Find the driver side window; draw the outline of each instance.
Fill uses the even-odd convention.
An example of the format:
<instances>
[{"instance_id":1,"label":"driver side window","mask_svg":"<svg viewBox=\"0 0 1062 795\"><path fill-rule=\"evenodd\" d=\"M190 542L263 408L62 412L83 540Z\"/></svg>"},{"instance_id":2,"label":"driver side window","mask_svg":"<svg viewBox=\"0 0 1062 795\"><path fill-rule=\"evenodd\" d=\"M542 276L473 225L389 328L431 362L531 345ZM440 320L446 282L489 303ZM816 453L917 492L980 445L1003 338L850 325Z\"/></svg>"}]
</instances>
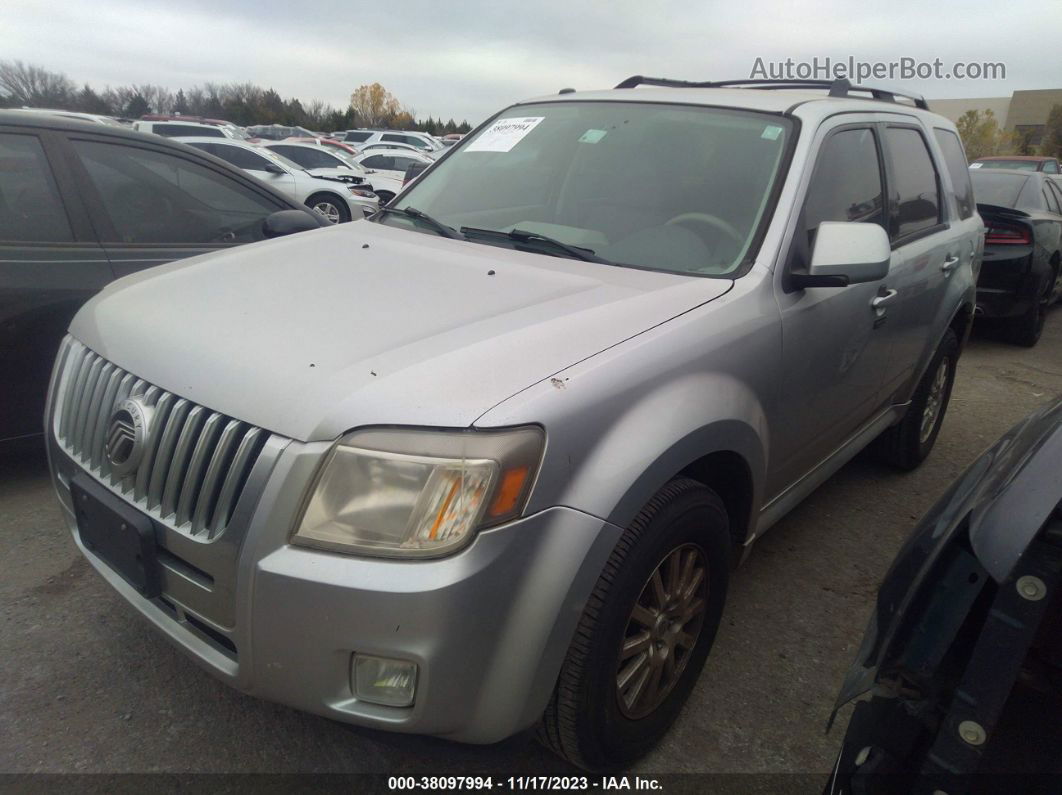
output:
<instances>
[{"instance_id":1,"label":"driver side window","mask_svg":"<svg viewBox=\"0 0 1062 795\"><path fill-rule=\"evenodd\" d=\"M806 197L804 208L804 226L809 246L813 245L815 233L820 223L826 221L867 222L885 226L882 179L882 173L874 131L869 128L852 128L842 130L831 135L822 147Z\"/></svg>"},{"instance_id":2,"label":"driver side window","mask_svg":"<svg viewBox=\"0 0 1062 795\"><path fill-rule=\"evenodd\" d=\"M89 141L73 140L72 144L98 194L112 228L100 231L103 242L134 244L179 244L249 242L262 239L261 222L269 214L282 208L246 188L233 179L184 159L153 150Z\"/></svg>"}]
</instances>

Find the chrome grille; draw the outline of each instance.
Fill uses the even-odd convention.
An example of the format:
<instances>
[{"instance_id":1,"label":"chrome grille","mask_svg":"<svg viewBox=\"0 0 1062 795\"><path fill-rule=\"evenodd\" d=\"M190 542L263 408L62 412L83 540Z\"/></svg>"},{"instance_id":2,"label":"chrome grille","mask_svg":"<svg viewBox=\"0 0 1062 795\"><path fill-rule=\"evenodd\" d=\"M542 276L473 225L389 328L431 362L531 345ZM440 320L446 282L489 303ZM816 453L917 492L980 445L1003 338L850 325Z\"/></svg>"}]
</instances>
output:
<instances>
[{"instance_id":1,"label":"chrome grille","mask_svg":"<svg viewBox=\"0 0 1062 795\"><path fill-rule=\"evenodd\" d=\"M65 362L65 374L58 399L57 437L66 452L103 482L118 491L145 512L182 533L205 541L219 536L228 526L246 480L270 434L259 428L188 401L132 375L71 339ZM155 410L143 455L136 469L122 476L114 475L105 452L108 431L115 406L133 396Z\"/></svg>"}]
</instances>

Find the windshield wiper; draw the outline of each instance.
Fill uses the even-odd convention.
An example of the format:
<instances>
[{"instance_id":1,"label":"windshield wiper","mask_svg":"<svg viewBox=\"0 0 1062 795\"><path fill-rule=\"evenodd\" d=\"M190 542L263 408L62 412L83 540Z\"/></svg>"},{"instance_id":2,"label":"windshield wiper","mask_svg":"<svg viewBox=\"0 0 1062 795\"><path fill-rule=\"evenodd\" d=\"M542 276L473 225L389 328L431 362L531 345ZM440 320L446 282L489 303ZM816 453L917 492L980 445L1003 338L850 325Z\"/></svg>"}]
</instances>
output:
<instances>
[{"instance_id":1,"label":"windshield wiper","mask_svg":"<svg viewBox=\"0 0 1062 795\"><path fill-rule=\"evenodd\" d=\"M378 211L378 214L395 214L411 218L415 220L423 222L434 229L442 236L453 239L464 239L463 235L449 226L441 222L427 214L413 207L396 208L387 206L381 206Z\"/></svg>"},{"instance_id":2,"label":"windshield wiper","mask_svg":"<svg viewBox=\"0 0 1062 795\"><path fill-rule=\"evenodd\" d=\"M592 249L574 246L536 232L516 229L506 232L505 231L462 226L459 231L465 236L472 235L478 236L504 238L521 243L541 242L552 246L570 257L584 261L611 265L616 263L596 255Z\"/></svg>"}]
</instances>

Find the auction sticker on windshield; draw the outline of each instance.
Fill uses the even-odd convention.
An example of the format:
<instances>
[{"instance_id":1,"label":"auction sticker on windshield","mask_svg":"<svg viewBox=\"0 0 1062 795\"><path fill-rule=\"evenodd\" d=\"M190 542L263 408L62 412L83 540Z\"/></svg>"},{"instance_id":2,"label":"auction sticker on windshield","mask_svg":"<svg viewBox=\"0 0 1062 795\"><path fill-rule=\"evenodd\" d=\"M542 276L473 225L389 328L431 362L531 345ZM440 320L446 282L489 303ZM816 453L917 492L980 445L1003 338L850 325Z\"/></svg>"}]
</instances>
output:
<instances>
[{"instance_id":1,"label":"auction sticker on windshield","mask_svg":"<svg viewBox=\"0 0 1062 795\"><path fill-rule=\"evenodd\" d=\"M524 118L507 118L498 120L480 134L471 144L467 146L465 151L477 151L508 152L544 119L544 117L526 117Z\"/></svg>"}]
</instances>

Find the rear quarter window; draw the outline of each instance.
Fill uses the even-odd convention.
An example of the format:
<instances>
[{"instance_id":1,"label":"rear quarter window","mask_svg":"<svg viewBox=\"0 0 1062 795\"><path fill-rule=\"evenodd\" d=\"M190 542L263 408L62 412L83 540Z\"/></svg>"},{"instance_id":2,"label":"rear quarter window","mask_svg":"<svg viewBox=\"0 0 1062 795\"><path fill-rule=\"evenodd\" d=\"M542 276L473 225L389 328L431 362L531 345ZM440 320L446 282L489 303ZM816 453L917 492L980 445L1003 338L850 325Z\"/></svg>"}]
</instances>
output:
<instances>
[{"instance_id":1,"label":"rear quarter window","mask_svg":"<svg viewBox=\"0 0 1062 795\"><path fill-rule=\"evenodd\" d=\"M44 243L70 242L73 238L68 219L46 156L39 140L33 135L0 133L0 241L20 241Z\"/></svg>"},{"instance_id":2,"label":"rear quarter window","mask_svg":"<svg viewBox=\"0 0 1062 795\"><path fill-rule=\"evenodd\" d=\"M944 157L944 163L949 175L952 186L952 193L961 219L966 219L972 216L974 211L974 203L973 190L968 164L958 135L950 130L935 128L934 135Z\"/></svg>"}]
</instances>

